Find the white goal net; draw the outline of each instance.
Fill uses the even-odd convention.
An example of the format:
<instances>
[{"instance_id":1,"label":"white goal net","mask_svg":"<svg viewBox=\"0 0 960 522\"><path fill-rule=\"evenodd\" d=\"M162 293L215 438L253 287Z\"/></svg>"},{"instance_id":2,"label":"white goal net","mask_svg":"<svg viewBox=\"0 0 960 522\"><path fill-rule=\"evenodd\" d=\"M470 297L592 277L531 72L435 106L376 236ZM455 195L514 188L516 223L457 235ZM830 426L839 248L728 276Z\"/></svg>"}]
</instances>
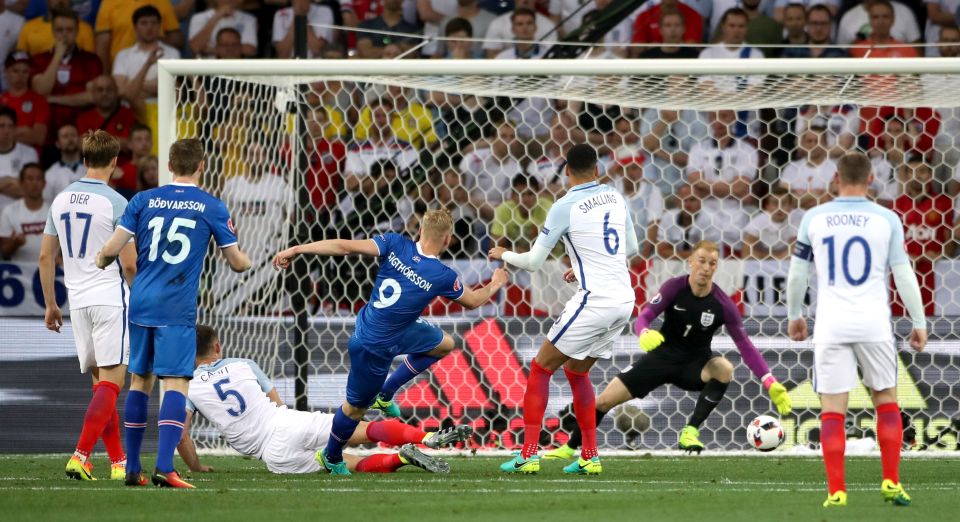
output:
<instances>
[{"instance_id":1,"label":"white goal net","mask_svg":"<svg viewBox=\"0 0 960 522\"><path fill-rule=\"evenodd\" d=\"M899 401L909 419L908 444L917 449L956 449L960 415L960 352L955 325L960 313L960 250L954 240L954 199L960 187L954 173L960 154L960 65L952 60L772 60L304 61L161 61L161 158L174 138L197 137L208 151L204 187L225 201L254 269L237 276L211 255L202 279L201 320L217 328L228 356L253 358L264 367L288 405L330 411L342 402L349 365L346 348L356 312L370 295L376 261L354 258L299 259L291 270L279 274L269 264L274 253L290 244L329 238L363 238L386 230L416 235L418 216L427 208L445 207L454 214L457 239L443 258L469 286L486 282L495 267L483 255L492 244L525 251L536 236L552 201L564 194L563 157L572 143L592 143L601 155L604 179L628 196L643 251L630 265L639 306L668 278L682 273L688 248L699 239L713 239L724 251L716 282L739 302L749 331L776 376L791 390L796 412L784 420L788 448L817 441L819 404L811 386L812 347L787 340L784 295L790 247L803 211L831 197L834 160L848 150L862 150L872 157L876 176L871 196L901 213L927 305L933 341L927 353L900 352ZM442 300L427 308L424 317L453 335L459 348L396 395L405 420L429 429L450 423L471 423L476 434L469 448L515 448L522 431L522 400L529 363L573 288L561 280L566 263L560 251L539 274L516 271L496 302L471 313ZM668 385L616 412L599 427L602 448L672 449L697 397ZM736 364L735 382L701 433L710 449L744 450L743 427L751 417L773 411L768 398L727 337L718 336L713 347ZM573 424L568 385L561 376L553 380L543 440L547 446L564 442ZM639 355L634 335L625 331L611 361L601 361L591 374L598 391ZM865 390L857 389L851 397L851 435L869 437L874 423ZM221 444L202 422L194 434L207 447ZM910 326L895 303L895 327L902 335Z\"/></svg>"}]
</instances>

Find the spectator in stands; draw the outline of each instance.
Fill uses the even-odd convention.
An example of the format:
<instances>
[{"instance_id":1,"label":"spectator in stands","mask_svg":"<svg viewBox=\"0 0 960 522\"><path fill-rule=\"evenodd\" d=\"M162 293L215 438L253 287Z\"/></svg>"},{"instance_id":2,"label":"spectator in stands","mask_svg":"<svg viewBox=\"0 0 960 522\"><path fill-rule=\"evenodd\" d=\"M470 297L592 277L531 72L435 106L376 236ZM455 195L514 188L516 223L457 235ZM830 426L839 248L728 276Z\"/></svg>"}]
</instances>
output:
<instances>
[{"instance_id":1,"label":"spectator in stands","mask_svg":"<svg viewBox=\"0 0 960 522\"><path fill-rule=\"evenodd\" d=\"M684 173L689 161L688 153L699 141L707 137L708 129L696 111L688 110L677 111L669 110L645 109L641 117L641 138L642 148L649 154L643 168L645 178L652 183L665 195L675 193L684 178Z\"/></svg>"},{"instance_id":2,"label":"spectator in stands","mask_svg":"<svg viewBox=\"0 0 960 522\"><path fill-rule=\"evenodd\" d=\"M735 136L734 129L737 124L737 114L730 109L708 113L710 137L697 143L691 148L686 170L687 179L696 196L702 198L704 209L709 216L709 224L721 232L720 237L706 238L724 243L726 254L739 250L741 240L739 233L746 221L748 209L757 207L750 188L758 173L758 151L750 142Z\"/></svg>"},{"instance_id":3,"label":"spectator in stands","mask_svg":"<svg viewBox=\"0 0 960 522\"><path fill-rule=\"evenodd\" d=\"M381 58L384 47L391 43L396 43L404 47L411 43L409 38L378 33L385 31L410 34L419 33L418 28L403 19L402 0L382 0L383 10L381 15L371 19L364 20L359 23L359 28L371 31L380 31L378 32L362 32L357 34L357 57L362 58Z\"/></svg>"},{"instance_id":4,"label":"spectator in stands","mask_svg":"<svg viewBox=\"0 0 960 522\"><path fill-rule=\"evenodd\" d=\"M483 238L486 233L486 227L479 223L475 207L470 204L470 196L463 183L460 173L454 168L448 168L436 179L430 184L437 204L451 212L454 222L454 232L451 244L445 252L448 257L455 257L478 256L480 244L479 238ZM425 199L422 207L427 208L427 202L432 208L433 202Z\"/></svg>"},{"instance_id":5,"label":"spectator in stands","mask_svg":"<svg viewBox=\"0 0 960 522\"><path fill-rule=\"evenodd\" d=\"M423 56L433 56L438 50L438 43L436 39L443 33L445 26L445 20L455 16L457 12L457 2L454 0L416 0L416 9L418 18L422 25L422 29L421 33L427 40L420 50Z\"/></svg>"},{"instance_id":6,"label":"spectator in stands","mask_svg":"<svg viewBox=\"0 0 960 522\"><path fill-rule=\"evenodd\" d=\"M46 170L45 177L44 201L51 204L55 196L72 183L86 176L86 169L81 155L80 136L75 125L67 124L60 127L57 131L56 147L59 151L61 157Z\"/></svg>"},{"instance_id":7,"label":"spectator in stands","mask_svg":"<svg viewBox=\"0 0 960 522\"><path fill-rule=\"evenodd\" d=\"M138 180L138 164L151 155L153 144L153 136L150 128L136 122L130 129L129 138L129 149L130 155L122 155L115 173L110 183L120 194L129 199L137 192Z\"/></svg>"},{"instance_id":8,"label":"spectator in stands","mask_svg":"<svg viewBox=\"0 0 960 522\"><path fill-rule=\"evenodd\" d=\"M463 155L459 168L465 187L469 190L471 203L477 210L482 219L489 220L494 217L496 206L500 204L508 192L513 178L524 171L512 152L516 144L516 131L512 123L504 122L496 128L496 136L485 142L476 142L472 151Z\"/></svg>"},{"instance_id":9,"label":"spectator in stands","mask_svg":"<svg viewBox=\"0 0 960 522\"><path fill-rule=\"evenodd\" d=\"M903 220L905 247L913 262L920 284L923 301L927 305L926 314L934 316L935 262L947 255L954 255L955 245L953 240L954 204L950 197L941 193L940 183L934 180L932 168L919 157L913 157L907 163L908 176L905 180L903 194L895 200L894 209ZM904 315L904 309L898 297L892 304L894 315Z\"/></svg>"},{"instance_id":10,"label":"spectator in stands","mask_svg":"<svg viewBox=\"0 0 960 522\"><path fill-rule=\"evenodd\" d=\"M741 8L731 8L725 12L721 18L719 27L720 37L717 44L705 48L699 55L700 59L730 58L751 59L759 59L764 57L764 53L753 47L745 45L745 41L748 21L748 14ZM704 77L700 79L702 83L723 92L733 92L740 91L762 84L763 76L724 76Z\"/></svg>"},{"instance_id":11,"label":"spectator in stands","mask_svg":"<svg viewBox=\"0 0 960 522\"><path fill-rule=\"evenodd\" d=\"M783 15L783 30L784 34L783 43L789 45L801 45L807 43L808 39L806 34L807 16L808 15L806 7L802 4L796 3L791 3L784 8Z\"/></svg>"},{"instance_id":12,"label":"spectator in stands","mask_svg":"<svg viewBox=\"0 0 960 522\"><path fill-rule=\"evenodd\" d=\"M159 10L151 5L146 5L134 11L132 15L136 34L136 43L122 50L116 55L112 70L121 97L128 100L141 121L148 122L148 105L156 106L157 86L157 70L156 63L161 57L165 59L177 59L180 55L177 49L160 41L161 27L161 15Z\"/></svg>"},{"instance_id":13,"label":"spectator in stands","mask_svg":"<svg viewBox=\"0 0 960 522\"><path fill-rule=\"evenodd\" d=\"M355 233L361 234L365 231L370 232L387 232L399 229L405 221L398 215L397 200L401 198L404 192L404 181L400 177L396 164L388 159L379 159L371 163L368 173L361 184L361 189L353 197L355 227Z\"/></svg>"},{"instance_id":14,"label":"spectator in stands","mask_svg":"<svg viewBox=\"0 0 960 522\"><path fill-rule=\"evenodd\" d=\"M0 95L0 104L13 108L17 111L17 141L29 145L39 148L45 143L50 119L50 112L47 100L43 97L29 88L30 66L30 56L23 52L17 51L8 56L5 62L5 73L8 89Z\"/></svg>"},{"instance_id":15,"label":"spectator in stands","mask_svg":"<svg viewBox=\"0 0 960 522\"><path fill-rule=\"evenodd\" d=\"M824 105L807 105L800 108L794 123L794 133L800 135L809 129L821 129L825 132L829 157L837 158L850 151L856 146L856 136L860 133L861 121L857 108L852 105L840 105L836 106Z\"/></svg>"},{"instance_id":16,"label":"spectator in stands","mask_svg":"<svg viewBox=\"0 0 960 522\"><path fill-rule=\"evenodd\" d=\"M870 32L868 37L857 40L855 44L862 47L851 48L851 57L858 58L910 58L919 57L916 48L911 45L904 45L893 47L874 47L878 45L884 46L900 44L904 42L893 37L890 31L894 25L894 8L890 0L870 0L868 9L870 25Z\"/></svg>"},{"instance_id":17,"label":"spectator in stands","mask_svg":"<svg viewBox=\"0 0 960 522\"><path fill-rule=\"evenodd\" d=\"M956 27L957 21L957 13L960 8L960 1L956 0L929 0L925 2L927 18L924 33L924 40L929 43L941 41L943 29L949 27ZM941 56L941 47L931 46L925 49L926 56L931 57Z\"/></svg>"},{"instance_id":18,"label":"spectator in stands","mask_svg":"<svg viewBox=\"0 0 960 522\"><path fill-rule=\"evenodd\" d=\"M645 9L637 16L633 26L631 42L636 43L701 43L703 39L703 19L697 11L688 5L678 0L663 0ZM670 23L674 26L669 30L676 31L676 25L682 28L679 39L673 34L668 41L663 33L664 17L669 14L674 16L680 20L671 19ZM631 54L638 56L648 49L640 47L633 47ZM692 51L692 48L684 48Z\"/></svg>"},{"instance_id":19,"label":"spectator in stands","mask_svg":"<svg viewBox=\"0 0 960 522\"><path fill-rule=\"evenodd\" d=\"M807 13L806 25L807 47L794 47L783 49L782 58L827 58L848 57L847 49L833 47L825 47L833 43L831 39L832 23L831 12L828 5L818 4L810 7Z\"/></svg>"},{"instance_id":20,"label":"spectator in stands","mask_svg":"<svg viewBox=\"0 0 960 522\"><path fill-rule=\"evenodd\" d=\"M550 138L545 141L539 154L534 155L535 159L527 164L526 172L529 177L536 178L544 191L544 195L554 200L559 198L564 191L566 156L567 151L576 143L583 142L585 138L581 129L575 127L569 127L563 123L559 115L552 121Z\"/></svg>"},{"instance_id":21,"label":"spectator in stands","mask_svg":"<svg viewBox=\"0 0 960 522\"><path fill-rule=\"evenodd\" d=\"M9 107L0 105L0 212L4 208L23 195L21 186L19 182L19 174L24 165L39 161L36 149L18 142L16 130L17 124L17 114L15 110Z\"/></svg>"},{"instance_id":22,"label":"spectator in stands","mask_svg":"<svg viewBox=\"0 0 960 522\"><path fill-rule=\"evenodd\" d=\"M583 18L589 11L602 9L597 0L551 0L548 4L548 10L549 18L553 26L557 26L557 33L560 38L564 37L584 24Z\"/></svg>"},{"instance_id":23,"label":"spectator in stands","mask_svg":"<svg viewBox=\"0 0 960 522\"><path fill-rule=\"evenodd\" d=\"M103 129L119 139L126 149L127 139L136 120L133 110L121 103L116 82L112 76L104 74L94 79L92 83L92 92L94 107L80 114L77 119L77 128L81 136L89 131Z\"/></svg>"},{"instance_id":24,"label":"spectator in stands","mask_svg":"<svg viewBox=\"0 0 960 522\"><path fill-rule=\"evenodd\" d=\"M656 246L657 257L661 259L686 259L692 251L692 246L705 237L704 216L701 199L695 195L690 185L684 184L677 189L675 197L678 202L677 206L666 211L663 215L659 225Z\"/></svg>"},{"instance_id":25,"label":"spectator in stands","mask_svg":"<svg viewBox=\"0 0 960 522\"><path fill-rule=\"evenodd\" d=\"M73 126L79 114L92 106L93 100L89 87L92 81L103 73L102 65L97 55L77 47L77 29L79 19L74 11L59 9L51 12L53 32L55 40L52 50L32 56L32 73L31 86L36 93L46 98L50 105L51 116L47 142L50 143L57 140L56 130L65 125Z\"/></svg>"},{"instance_id":26,"label":"spectator in stands","mask_svg":"<svg viewBox=\"0 0 960 522\"><path fill-rule=\"evenodd\" d=\"M499 59L523 59L540 58L547 52L547 46L535 42L536 22L536 13L529 9L517 8L510 14L511 20L512 36L515 41L514 45L505 48L491 56Z\"/></svg>"},{"instance_id":27,"label":"spectator in stands","mask_svg":"<svg viewBox=\"0 0 960 522\"><path fill-rule=\"evenodd\" d=\"M303 218L314 230L313 237L322 237L317 229L325 227L332 221L338 204L338 194L342 186L343 170L346 153L346 147L339 127L331 123L331 114L338 113L337 109L329 105L318 104L313 106L311 113L306 122L309 135L313 144L312 150L308 151L309 157L309 167L306 178L306 184L313 210ZM289 158L290 151L288 146L284 152L290 161L297 161L296 158Z\"/></svg>"},{"instance_id":28,"label":"spectator in stands","mask_svg":"<svg viewBox=\"0 0 960 522\"><path fill-rule=\"evenodd\" d=\"M797 236L802 212L796 212L795 200L788 189L775 185L763 199L762 211L755 214L744 229L744 241L743 256L756 259L788 259L791 254L793 244Z\"/></svg>"},{"instance_id":29,"label":"spectator in stands","mask_svg":"<svg viewBox=\"0 0 960 522\"><path fill-rule=\"evenodd\" d=\"M761 0L742 0L740 7L746 14L748 18L745 42L762 47L771 44L779 44L783 42L784 26L765 13L761 11ZM780 49L773 48L763 48L764 57L777 57Z\"/></svg>"},{"instance_id":30,"label":"spectator in stands","mask_svg":"<svg viewBox=\"0 0 960 522\"><path fill-rule=\"evenodd\" d=\"M216 0L208 2L208 9L193 15L190 21L188 39L190 49L195 56L205 56L214 54L215 38L219 31L225 28L232 28L241 34L242 48L242 56L251 58L257 54L257 19L252 15L244 11L240 10L241 0Z\"/></svg>"},{"instance_id":31,"label":"spectator in stands","mask_svg":"<svg viewBox=\"0 0 960 522\"><path fill-rule=\"evenodd\" d=\"M529 38L522 39L533 40L548 45L556 40L556 32L551 33L554 25L549 18L536 12L536 0L514 0L514 10L499 16L491 22L485 36L483 46L488 58L494 58L504 50L510 48L508 41L521 39L516 33L514 16L518 11L534 15L533 31ZM481 34L477 30L475 34ZM524 32L525 37L528 32Z\"/></svg>"},{"instance_id":32,"label":"spectator in stands","mask_svg":"<svg viewBox=\"0 0 960 522\"><path fill-rule=\"evenodd\" d=\"M278 58L293 58L294 40L294 29L293 25L294 17L299 15L306 16L308 24L307 39L308 58L320 57L324 51L325 47L334 41L336 37L335 31L329 27L320 27L334 25L334 17L333 12L329 6L314 3L309 0L292 0L291 6L280 9L274 14L272 34L272 42Z\"/></svg>"},{"instance_id":33,"label":"spectator in stands","mask_svg":"<svg viewBox=\"0 0 960 522\"><path fill-rule=\"evenodd\" d=\"M242 38L239 32L232 28L227 27L218 31L213 52L213 56L217 59L243 59L243 50Z\"/></svg>"},{"instance_id":34,"label":"spectator in stands","mask_svg":"<svg viewBox=\"0 0 960 522\"><path fill-rule=\"evenodd\" d=\"M463 18L452 18L446 23L443 36L454 39L440 42L437 47L437 52L433 58L464 59L476 59L484 56L479 44L476 45L472 42L465 40L473 37L473 29L470 22Z\"/></svg>"},{"instance_id":35,"label":"spectator in stands","mask_svg":"<svg viewBox=\"0 0 960 522\"><path fill-rule=\"evenodd\" d=\"M120 51L135 45L138 41L134 12L149 6L154 8L161 23L158 34L162 34L166 44L174 48L179 48L183 42L183 36L180 30L180 23L169 0L102 0L96 21L96 51L107 70L111 70L113 61ZM163 58L170 58L169 54Z\"/></svg>"},{"instance_id":36,"label":"spectator in stands","mask_svg":"<svg viewBox=\"0 0 960 522\"><path fill-rule=\"evenodd\" d=\"M685 18L679 11L662 11L658 23L658 30L661 46L652 48L631 47L631 56L649 59L690 59L699 57L699 51L691 47L681 47L677 45L684 42L684 36L687 32Z\"/></svg>"},{"instance_id":37,"label":"spectator in stands","mask_svg":"<svg viewBox=\"0 0 960 522\"><path fill-rule=\"evenodd\" d=\"M837 30L837 43L844 45L851 44L858 40L874 40L875 23L879 22L885 25L886 33L882 38L896 40L897 42L914 43L920 40L921 36L920 30L913 11L906 5L895 0L864 0L846 12L840 20ZM887 9L888 13L884 14L875 22L871 14L872 8L877 4L883 4ZM856 49L852 49L851 55L857 57Z\"/></svg>"},{"instance_id":38,"label":"spectator in stands","mask_svg":"<svg viewBox=\"0 0 960 522\"><path fill-rule=\"evenodd\" d=\"M4 207L0 213L0 257L15 262L35 264L39 256L43 233L49 213L49 204L43 200L44 182L44 171L38 163L29 163L20 168L19 179L23 198Z\"/></svg>"},{"instance_id":39,"label":"spectator in stands","mask_svg":"<svg viewBox=\"0 0 960 522\"><path fill-rule=\"evenodd\" d=\"M552 203L551 199L540 196L541 189L540 182L523 174L516 174L512 181L508 199L504 200L496 207L494 217L490 225L490 234L496 246L504 247L517 252L529 251L546 219L547 213Z\"/></svg>"},{"instance_id":40,"label":"spectator in stands","mask_svg":"<svg viewBox=\"0 0 960 522\"><path fill-rule=\"evenodd\" d=\"M92 53L96 51L94 33L90 24L81 20L71 8L71 0L47 0L48 12L41 16L31 19L24 24L17 41L17 49L32 55L36 55L53 50L56 41L62 38L54 22L58 13L62 16L70 16L65 13L71 13L76 23L72 30L74 43L78 47L83 50Z\"/></svg>"},{"instance_id":41,"label":"spectator in stands","mask_svg":"<svg viewBox=\"0 0 960 522\"><path fill-rule=\"evenodd\" d=\"M646 258L652 254L658 231L658 224L662 216L664 207L664 199L660 190L652 183L646 180L644 176L644 164L647 159L640 149L627 146L623 146L616 151L614 164L612 170L614 185L627 199L627 203L641 248L639 255Z\"/></svg>"},{"instance_id":42,"label":"spectator in stands","mask_svg":"<svg viewBox=\"0 0 960 522\"><path fill-rule=\"evenodd\" d=\"M140 160L137 165L137 177L138 179L137 192L157 188L159 184L159 169L158 158L154 154Z\"/></svg>"},{"instance_id":43,"label":"spectator in stands","mask_svg":"<svg viewBox=\"0 0 960 522\"><path fill-rule=\"evenodd\" d=\"M797 153L798 158L784 167L780 180L784 188L788 189L797 200L800 208L805 210L832 199L831 188L837 169L836 164L829 158L827 150L828 146L825 129L821 127L806 130L800 137L800 141Z\"/></svg>"},{"instance_id":44,"label":"spectator in stands","mask_svg":"<svg viewBox=\"0 0 960 522\"><path fill-rule=\"evenodd\" d=\"M433 148L438 139L433 126L433 116L425 106L415 99L415 93L411 90L392 85L387 87L382 96L390 99L393 109L390 114L390 124L393 134L399 141L408 143L418 149L427 148ZM361 112L359 121L354 132L354 137L357 141L367 139L368 129L372 123L372 110L371 106L366 106Z\"/></svg>"},{"instance_id":45,"label":"spectator in stands","mask_svg":"<svg viewBox=\"0 0 960 522\"><path fill-rule=\"evenodd\" d=\"M710 137L695 144L690 151L686 170L687 179L697 196L704 198L704 205L709 210L722 207L727 210L742 210L742 206L752 204L751 185L757 175L758 161L758 150L749 142L734 135L734 128L737 123L737 114L731 110L721 110L709 113L708 120L710 131Z\"/></svg>"},{"instance_id":46,"label":"spectator in stands","mask_svg":"<svg viewBox=\"0 0 960 522\"><path fill-rule=\"evenodd\" d=\"M831 20L839 14L840 4L840 0L775 0L772 16L777 22L785 23L785 12L788 6L794 4L802 5L808 13L816 6L822 6L827 11L828 17Z\"/></svg>"},{"instance_id":47,"label":"spectator in stands","mask_svg":"<svg viewBox=\"0 0 960 522\"><path fill-rule=\"evenodd\" d=\"M373 179L371 169L374 163L385 160L392 162L396 167L399 178L406 184L409 169L419 160L417 150L408 144L397 139L392 130L391 123L394 107L391 97L385 96L368 101L371 111L371 124L368 129L366 139L357 142L347 150L345 162L345 187L349 196L342 201L340 207L345 217L354 211L353 198L357 193L370 197L385 182L386 178Z\"/></svg>"},{"instance_id":48,"label":"spectator in stands","mask_svg":"<svg viewBox=\"0 0 960 522\"><path fill-rule=\"evenodd\" d=\"M452 16L445 18L440 26L445 29L445 37L462 37L482 39L486 35L490 25L497 16L492 13L478 6L477 0L458 0L456 13ZM484 58L483 42L477 41L475 42L460 42L460 46L465 45L469 48L469 57ZM454 42L439 42L435 56L444 56L449 53L449 49ZM469 35L455 34L466 30L462 22L454 26L453 35L449 23L458 18L466 21L470 27Z\"/></svg>"},{"instance_id":49,"label":"spectator in stands","mask_svg":"<svg viewBox=\"0 0 960 522\"><path fill-rule=\"evenodd\" d=\"M15 47L20 33L25 22L23 17L7 8L4 2L0 2L0 58L5 59ZM5 78L0 74L0 92L6 90Z\"/></svg>"}]
</instances>

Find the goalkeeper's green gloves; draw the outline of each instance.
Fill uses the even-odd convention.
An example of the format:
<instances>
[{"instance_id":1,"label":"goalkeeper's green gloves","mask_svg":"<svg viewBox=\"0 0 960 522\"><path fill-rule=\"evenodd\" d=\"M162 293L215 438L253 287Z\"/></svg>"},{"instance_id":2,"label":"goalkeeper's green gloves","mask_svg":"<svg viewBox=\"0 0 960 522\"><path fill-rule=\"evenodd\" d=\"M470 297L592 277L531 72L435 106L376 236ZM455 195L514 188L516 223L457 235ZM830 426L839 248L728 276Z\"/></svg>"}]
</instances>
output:
<instances>
[{"instance_id":1,"label":"goalkeeper's green gloves","mask_svg":"<svg viewBox=\"0 0 960 522\"><path fill-rule=\"evenodd\" d=\"M649 352L660 346L664 341L664 337L659 331L650 329L643 329L639 336L639 344L642 350Z\"/></svg>"},{"instance_id":2,"label":"goalkeeper's green gloves","mask_svg":"<svg viewBox=\"0 0 960 522\"><path fill-rule=\"evenodd\" d=\"M784 416L792 412L792 405L790 397L784 385L776 380L771 374L763 379L763 383L769 394L772 401L776 407L780 415Z\"/></svg>"}]
</instances>

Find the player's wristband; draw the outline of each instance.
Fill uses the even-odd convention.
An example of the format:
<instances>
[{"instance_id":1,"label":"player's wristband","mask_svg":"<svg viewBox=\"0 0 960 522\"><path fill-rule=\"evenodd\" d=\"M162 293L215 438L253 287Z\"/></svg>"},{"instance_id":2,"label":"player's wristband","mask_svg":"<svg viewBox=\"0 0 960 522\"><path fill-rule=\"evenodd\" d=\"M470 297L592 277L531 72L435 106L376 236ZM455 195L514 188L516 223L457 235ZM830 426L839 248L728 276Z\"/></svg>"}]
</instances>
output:
<instances>
[{"instance_id":1,"label":"player's wristband","mask_svg":"<svg viewBox=\"0 0 960 522\"><path fill-rule=\"evenodd\" d=\"M768 373L761 378L761 380L765 390L769 390L773 383L779 382L772 374Z\"/></svg>"}]
</instances>

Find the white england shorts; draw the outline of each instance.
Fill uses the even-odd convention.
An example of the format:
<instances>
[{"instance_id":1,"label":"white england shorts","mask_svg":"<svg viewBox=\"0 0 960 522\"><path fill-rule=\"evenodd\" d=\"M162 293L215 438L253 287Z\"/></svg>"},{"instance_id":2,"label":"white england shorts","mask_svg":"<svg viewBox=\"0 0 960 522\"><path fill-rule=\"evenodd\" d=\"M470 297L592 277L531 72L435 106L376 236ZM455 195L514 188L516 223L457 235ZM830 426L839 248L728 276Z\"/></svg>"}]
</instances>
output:
<instances>
[{"instance_id":1,"label":"white england shorts","mask_svg":"<svg viewBox=\"0 0 960 522\"><path fill-rule=\"evenodd\" d=\"M129 331L124 307L100 305L94 305L77 309L71 309L71 321L81 372L85 373L92 368L104 367L129 363Z\"/></svg>"},{"instance_id":2,"label":"white england shorts","mask_svg":"<svg viewBox=\"0 0 960 522\"><path fill-rule=\"evenodd\" d=\"M858 365L864 386L876 391L897 387L898 363L899 359L893 340L881 342L851 343L825 343L815 344L814 353L814 390L818 393L845 393L850 391L856 386L858 379Z\"/></svg>"},{"instance_id":3,"label":"white england shorts","mask_svg":"<svg viewBox=\"0 0 960 522\"><path fill-rule=\"evenodd\" d=\"M280 474L312 473L320 471L321 467L316 458L316 452L324 447L329 439L334 415L318 412L307 412L287 409L278 416L273 433L265 445L261 458L270 472Z\"/></svg>"},{"instance_id":4,"label":"white england shorts","mask_svg":"<svg viewBox=\"0 0 960 522\"><path fill-rule=\"evenodd\" d=\"M570 300L548 333L548 340L563 354L573 359L582 360L588 357L606 359L611 357L614 343L622 333L629 322L634 306L633 302L600 306L591 304L589 299L579 293Z\"/></svg>"}]
</instances>

